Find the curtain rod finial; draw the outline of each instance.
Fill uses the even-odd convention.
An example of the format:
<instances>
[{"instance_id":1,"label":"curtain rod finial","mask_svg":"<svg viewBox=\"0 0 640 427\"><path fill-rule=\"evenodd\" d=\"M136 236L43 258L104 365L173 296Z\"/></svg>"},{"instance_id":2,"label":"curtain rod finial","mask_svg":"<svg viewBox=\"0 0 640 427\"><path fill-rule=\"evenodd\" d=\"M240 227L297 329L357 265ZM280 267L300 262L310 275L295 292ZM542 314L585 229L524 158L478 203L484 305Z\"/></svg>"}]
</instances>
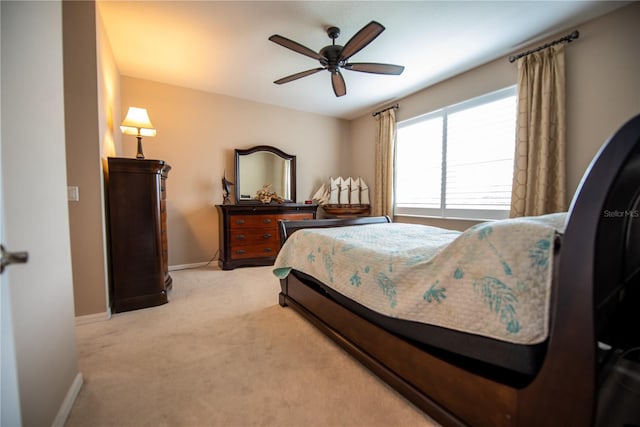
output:
<instances>
[{"instance_id":1,"label":"curtain rod finial","mask_svg":"<svg viewBox=\"0 0 640 427\"><path fill-rule=\"evenodd\" d=\"M575 30L571 33L561 38L545 44L539 47L516 55L512 55L508 57L509 62L512 63L520 58L539 51L546 48L559 43L566 42L568 43L578 38L579 38L579 30Z\"/></svg>"}]
</instances>

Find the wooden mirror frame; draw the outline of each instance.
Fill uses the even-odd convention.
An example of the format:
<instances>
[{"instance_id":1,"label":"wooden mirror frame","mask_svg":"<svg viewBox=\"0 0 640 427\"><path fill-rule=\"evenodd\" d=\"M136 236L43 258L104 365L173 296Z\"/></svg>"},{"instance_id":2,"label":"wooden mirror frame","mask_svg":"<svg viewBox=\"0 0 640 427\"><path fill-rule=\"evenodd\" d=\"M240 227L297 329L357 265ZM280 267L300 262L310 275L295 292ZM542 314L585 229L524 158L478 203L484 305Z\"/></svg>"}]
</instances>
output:
<instances>
[{"instance_id":1,"label":"wooden mirror frame","mask_svg":"<svg viewBox=\"0 0 640 427\"><path fill-rule=\"evenodd\" d=\"M269 152L285 160L291 161L289 171L290 175L289 179L290 185L290 197L285 199L285 203L293 203L296 199L296 156L294 155L288 154L272 146L264 145L256 146L247 149L235 149L235 200L236 204L246 205L247 204L262 204L257 198L247 199L242 199L241 196L240 162L241 156L245 156L251 154L261 152ZM251 196L255 197L255 193ZM258 187L255 191L259 190Z\"/></svg>"}]
</instances>

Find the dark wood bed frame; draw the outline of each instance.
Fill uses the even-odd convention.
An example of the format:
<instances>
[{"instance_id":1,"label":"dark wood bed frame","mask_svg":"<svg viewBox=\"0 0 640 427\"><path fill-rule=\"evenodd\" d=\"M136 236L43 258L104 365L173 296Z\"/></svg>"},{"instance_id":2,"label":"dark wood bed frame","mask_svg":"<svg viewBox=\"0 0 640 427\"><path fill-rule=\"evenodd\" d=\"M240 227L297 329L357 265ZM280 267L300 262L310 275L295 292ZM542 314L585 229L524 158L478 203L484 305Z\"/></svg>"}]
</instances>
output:
<instances>
[{"instance_id":1,"label":"dark wood bed frame","mask_svg":"<svg viewBox=\"0 0 640 427\"><path fill-rule=\"evenodd\" d=\"M306 279L293 273L281 281L280 305L293 308L358 360L435 420L444 425L503 426L538 426L559 425L586 426L595 424L598 391L597 336L601 324L609 318L596 309L604 295L621 286L638 285L640 221L634 221L640 208L640 115L627 122L603 145L586 172L571 204L567 225L554 275L550 331L545 358L539 371L527 384L516 386L475 373L444 357L392 334L348 310L316 289ZM301 228L329 227L390 221L385 217L344 220L326 220L281 222L281 239L285 240L290 234Z\"/></svg>"}]
</instances>

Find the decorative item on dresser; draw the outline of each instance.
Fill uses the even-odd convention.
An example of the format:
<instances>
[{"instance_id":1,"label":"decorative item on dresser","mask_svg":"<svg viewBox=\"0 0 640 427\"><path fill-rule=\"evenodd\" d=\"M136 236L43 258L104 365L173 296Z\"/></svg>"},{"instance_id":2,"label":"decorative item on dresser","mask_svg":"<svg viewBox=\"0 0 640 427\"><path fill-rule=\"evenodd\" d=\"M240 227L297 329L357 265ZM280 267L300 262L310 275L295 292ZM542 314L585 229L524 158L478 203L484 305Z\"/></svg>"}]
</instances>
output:
<instances>
[{"instance_id":1,"label":"decorative item on dresser","mask_svg":"<svg viewBox=\"0 0 640 427\"><path fill-rule=\"evenodd\" d=\"M281 246L279 236L278 225L280 220L308 220L316 218L317 205L289 203L282 204L230 205L216 205L219 215L220 235L220 252L219 265L224 270L228 270L243 266L264 266L273 264Z\"/></svg>"},{"instance_id":2,"label":"decorative item on dresser","mask_svg":"<svg viewBox=\"0 0 640 427\"><path fill-rule=\"evenodd\" d=\"M230 186L235 184L228 180L227 179L225 174L223 174L222 182L223 196L223 203L226 204L230 204L232 203L230 197L231 193Z\"/></svg>"},{"instance_id":3,"label":"decorative item on dresser","mask_svg":"<svg viewBox=\"0 0 640 427\"><path fill-rule=\"evenodd\" d=\"M368 216L370 212L369 191L368 186L361 177L354 178L350 177L344 178L340 177L336 178L330 177L328 187L324 182L312 197L322 208L328 218L354 218L360 216Z\"/></svg>"},{"instance_id":4,"label":"decorative item on dresser","mask_svg":"<svg viewBox=\"0 0 640 427\"><path fill-rule=\"evenodd\" d=\"M168 302L167 291L171 288L172 280L168 272L168 262L166 216L166 179L171 167L162 160L119 158L109 157L108 162L108 192L110 271L111 280L110 289L112 312L119 312L160 305Z\"/></svg>"}]
</instances>

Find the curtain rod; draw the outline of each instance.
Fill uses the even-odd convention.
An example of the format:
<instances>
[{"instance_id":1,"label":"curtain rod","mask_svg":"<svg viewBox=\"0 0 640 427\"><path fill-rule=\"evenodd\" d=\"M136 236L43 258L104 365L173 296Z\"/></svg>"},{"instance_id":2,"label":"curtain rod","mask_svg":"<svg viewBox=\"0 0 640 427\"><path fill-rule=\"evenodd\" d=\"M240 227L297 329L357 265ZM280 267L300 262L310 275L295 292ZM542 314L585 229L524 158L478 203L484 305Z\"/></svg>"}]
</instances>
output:
<instances>
[{"instance_id":1,"label":"curtain rod","mask_svg":"<svg viewBox=\"0 0 640 427\"><path fill-rule=\"evenodd\" d=\"M537 48L515 55L509 56L508 60L512 63L513 62L520 58L549 47L563 42L570 42L575 39L579 38L579 32L576 30L570 34L561 38L545 44Z\"/></svg>"},{"instance_id":2,"label":"curtain rod","mask_svg":"<svg viewBox=\"0 0 640 427\"><path fill-rule=\"evenodd\" d=\"M373 115L374 117L380 114L385 111L392 109L398 109L400 105L396 104L394 105L393 105L384 109L372 113L372 117Z\"/></svg>"}]
</instances>

